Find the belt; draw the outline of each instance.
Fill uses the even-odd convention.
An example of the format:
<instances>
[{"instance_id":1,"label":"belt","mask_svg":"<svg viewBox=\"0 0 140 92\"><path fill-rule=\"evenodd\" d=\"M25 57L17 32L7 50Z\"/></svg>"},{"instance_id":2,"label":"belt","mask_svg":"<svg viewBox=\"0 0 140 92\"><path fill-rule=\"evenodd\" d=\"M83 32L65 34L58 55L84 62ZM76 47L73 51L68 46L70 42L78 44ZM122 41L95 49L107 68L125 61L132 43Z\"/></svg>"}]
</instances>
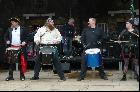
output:
<instances>
[{"instance_id":1,"label":"belt","mask_svg":"<svg viewBox=\"0 0 140 92\"><path fill-rule=\"evenodd\" d=\"M20 46L10 45L12 46L10 47L14 47L17 48L22 46Z\"/></svg>"}]
</instances>

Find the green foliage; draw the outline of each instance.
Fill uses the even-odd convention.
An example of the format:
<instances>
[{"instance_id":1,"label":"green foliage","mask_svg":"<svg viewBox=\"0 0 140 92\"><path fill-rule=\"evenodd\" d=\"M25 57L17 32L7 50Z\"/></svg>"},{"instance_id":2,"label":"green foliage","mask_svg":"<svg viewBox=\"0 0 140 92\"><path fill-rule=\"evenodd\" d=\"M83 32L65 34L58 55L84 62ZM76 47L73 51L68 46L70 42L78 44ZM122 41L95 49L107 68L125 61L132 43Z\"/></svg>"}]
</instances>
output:
<instances>
[{"instance_id":1,"label":"green foliage","mask_svg":"<svg viewBox=\"0 0 140 92\"><path fill-rule=\"evenodd\" d=\"M130 10L131 14L131 17L134 18L134 6L133 2L135 1L131 0Z\"/></svg>"}]
</instances>

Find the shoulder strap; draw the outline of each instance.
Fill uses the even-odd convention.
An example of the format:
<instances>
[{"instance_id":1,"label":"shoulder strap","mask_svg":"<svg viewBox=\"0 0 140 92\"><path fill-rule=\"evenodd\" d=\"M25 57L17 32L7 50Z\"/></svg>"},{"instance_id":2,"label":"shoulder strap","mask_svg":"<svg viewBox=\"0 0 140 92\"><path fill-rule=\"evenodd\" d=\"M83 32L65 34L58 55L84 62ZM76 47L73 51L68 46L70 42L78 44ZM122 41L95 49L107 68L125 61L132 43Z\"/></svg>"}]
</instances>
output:
<instances>
[{"instance_id":1,"label":"shoulder strap","mask_svg":"<svg viewBox=\"0 0 140 92\"><path fill-rule=\"evenodd\" d=\"M40 36L41 39L45 34L46 31L47 33L47 27L46 30L43 34L43 35Z\"/></svg>"},{"instance_id":2,"label":"shoulder strap","mask_svg":"<svg viewBox=\"0 0 140 92\"><path fill-rule=\"evenodd\" d=\"M137 36L138 38L139 36L139 35L133 32L129 32Z\"/></svg>"}]
</instances>

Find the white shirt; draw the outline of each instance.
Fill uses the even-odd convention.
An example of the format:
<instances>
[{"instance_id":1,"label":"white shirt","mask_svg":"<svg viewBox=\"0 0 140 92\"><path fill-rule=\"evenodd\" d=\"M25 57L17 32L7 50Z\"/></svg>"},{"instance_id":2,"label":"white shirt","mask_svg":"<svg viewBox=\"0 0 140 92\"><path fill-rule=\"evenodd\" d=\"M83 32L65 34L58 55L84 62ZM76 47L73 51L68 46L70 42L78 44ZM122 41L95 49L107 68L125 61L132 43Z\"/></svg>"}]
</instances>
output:
<instances>
[{"instance_id":1,"label":"white shirt","mask_svg":"<svg viewBox=\"0 0 140 92\"><path fill-rule=\"evenodd\" d=\"M13 28L12 35L12 40L11 45L19 46L21 44L20 35L20 25L17 29Z\"/></svg>"},{"instance_id":2,"label":"white shirt","mask_svg":"<svg viewBox=\"0 0 140 92\"><path fill-rule=\"evenodd\" d=\"M50 30L44 26L40 28L37 30L37 32L34 37L34 41L35 43L46 44L55 44L56 42L60 42L62 39L62 37L59 31L57 31L59 30L55 28L55 29L51 31L47 31ZM42 36L42 37L41 38L41 36Z\"/></svg>"}]
</instances>

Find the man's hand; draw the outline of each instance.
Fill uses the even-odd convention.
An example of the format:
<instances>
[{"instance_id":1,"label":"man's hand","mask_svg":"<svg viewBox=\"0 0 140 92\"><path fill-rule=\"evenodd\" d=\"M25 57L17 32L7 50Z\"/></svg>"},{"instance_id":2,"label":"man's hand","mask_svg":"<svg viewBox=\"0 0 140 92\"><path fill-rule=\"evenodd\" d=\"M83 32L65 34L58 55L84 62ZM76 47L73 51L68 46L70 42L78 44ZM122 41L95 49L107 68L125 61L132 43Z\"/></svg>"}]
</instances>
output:
<instances>
[{"instance_id":1,"label":"man's hand","mask_svg":"<svg viewBox=\"0 0 140 92\"><path fill-rule=\"evenodd\" d=\"M34 42L37 44L35 45L39 45L39 41Z\"/></svg>"},{"instance_id":2,"label":"man's hand","mask_svg":"<svg viewBox=\"0 0 140 92\"><path fill-rule=\"evenodd\" d=\"M6 44L10 44L10 41L7 41Z\"/></svg>"},{"instance_id":3,"label":"man's hand","mask_svg":"<svg viewBox=\"0 0 140 92\"><path fill-rule=\"evenodd\" d=\"M53 41L53 44L59 44L61 42L59 41Z\"/></svg>"},{"instance_id":4,"label":"man's hand","mask_svg":"<svg viewBox=\"0 0 140 92\"><path fill-rule=\"evenodd\" d=\"M26 42L22 42L22 44L20 45L25 46L26 44Z\"/></svg>"}]
</instances>

